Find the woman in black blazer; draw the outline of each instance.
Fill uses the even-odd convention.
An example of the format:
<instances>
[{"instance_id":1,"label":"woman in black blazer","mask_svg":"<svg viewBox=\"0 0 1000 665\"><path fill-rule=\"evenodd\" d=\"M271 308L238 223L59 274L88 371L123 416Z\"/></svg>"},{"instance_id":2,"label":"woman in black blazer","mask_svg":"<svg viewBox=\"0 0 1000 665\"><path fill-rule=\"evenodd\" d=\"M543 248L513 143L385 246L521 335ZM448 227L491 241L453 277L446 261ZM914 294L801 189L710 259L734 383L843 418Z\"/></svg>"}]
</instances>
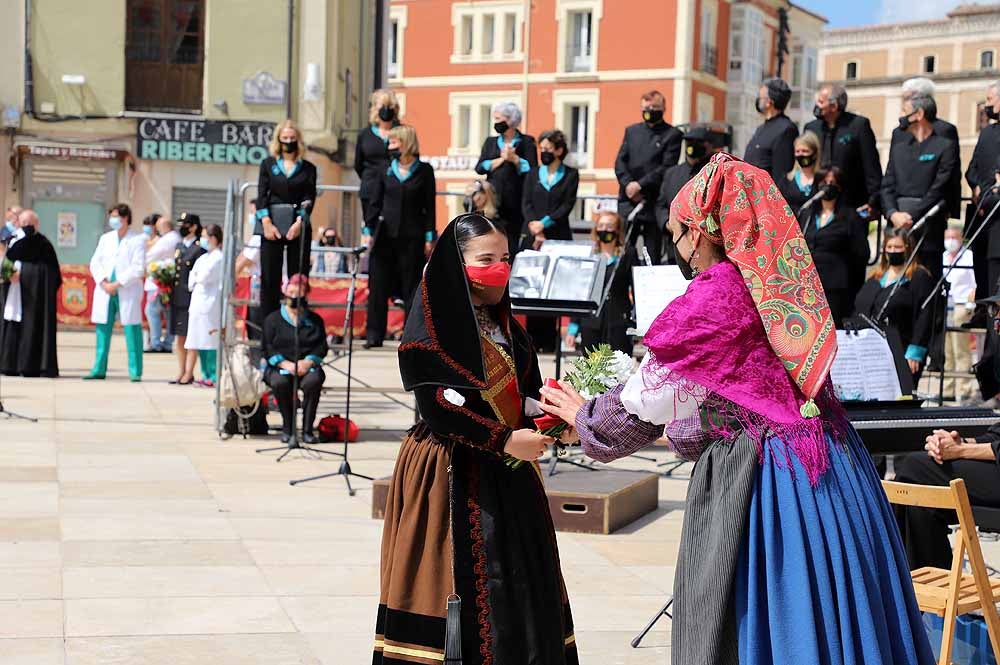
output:
<instances>
[{"instance_id":1,"label":"woman in black blazer","mask_svg":"<svg viewBox=\"0 0 1000 665\"><path fill-rule=\"evenodd\" d=\"M867 236L867 225L852 207L842 201L842 171L836 166L817 170L815 182L826 186L826 192L821 200L806 208L799 217L807 243L818 271L823 288L829 302L835 324L840 327L844 318L848 317L852 312L856 295L864 283L869 251Z\"/></svg>"},{"instance_id":2,"label":"woman in black blazer","mask_svg":"<svg viewBox=\"0 0 1000 665\"><path fill-rule=\"evenodd\" d=\"M550 130L541 135L539 144L541 165L527 173L523 192L522 207L524 222L521 232L521 249L538 249L546 239L572 240L572 233L569 223L569 216L575 207L579 180L578 170L563 163L568 151L565 135L560 130Z\"/></svg>"},{"instance_id":3,"label":"woman in black blazer","mask_svg":"<svg viewBox=\"0 0 1000 665\"><path fill-rule=\"evenodd\" d=\"M354 168L361 181L359 194L364 218L367 219L368 209L376 182L389 165L388 152L388 135L390 130L399 124L399 104L395 93L390 89L378 89L371 95L369 114L369 126L360 132L357 140L354 163Z\"/></svg>"},{"instance_id":4,"label":"woman in black blazer","mask_svg":"<svg viewBox=\"0 0 1000 665\"><path fill-rule=\"evenodd\" d=\"M309 273L309 251L312 235L309 215L317 195L317 171L315 166L304 158L306 147L300 131L294 122L288 118L277 126L270 147L271 155L262 161L260 167L256 218L262 222L261 232L262 238L260 255L261 273L260 318L264 318L279 307L282 296L281 291L284 264L287 269L286 274ZM296 207L296 220L284 235L272 222L270 205L287 204Z\"/></svg>"},{"instance_id":5,"label":"woman in black blazer","mask_svg":"<svg viewBox=\"0 0 1000 665\"><path fill-rule=\"evenodd\" d=\"M409 311L415 289L420 280L423 266L432 249L436 231L435 177L433 167L419 160L419 146L415 130L407 125L400 125L390 130L388 143L390 164L376 181L363 233L371 249L369 265L369 290L365 348L381 347L387 330L388 299L394 291L404 295L405 311Z\"/></svg>"},{"instance_id":6,"label":"woman in black blazer","mask_svg":"<svg viewBox=\"0 0 1000 665\"><path fill-rule=\"evenodd\" d=\"M475 171L481 175L486 175L499 197L499 215L507 224L507 233L511 246L517 246L523 222L522 211L522 195L525 176L537 166L536 144L533 137L522 133L518 129L522 119L521 111L515 102L496 104L493 109L494 129L498 135L485 139Z\"/></svg>"}]
</instances>

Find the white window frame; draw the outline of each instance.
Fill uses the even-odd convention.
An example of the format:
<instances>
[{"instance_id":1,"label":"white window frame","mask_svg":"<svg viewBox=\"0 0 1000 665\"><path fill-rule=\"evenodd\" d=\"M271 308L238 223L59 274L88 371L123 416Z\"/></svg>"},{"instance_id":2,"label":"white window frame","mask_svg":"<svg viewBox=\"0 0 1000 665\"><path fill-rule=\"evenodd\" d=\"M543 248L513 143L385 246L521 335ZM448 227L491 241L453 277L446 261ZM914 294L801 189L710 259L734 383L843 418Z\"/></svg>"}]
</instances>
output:
<instances>
[{"instance_id":1,"label":"white window frame","mask_svg":"<svg viewBox=\"0 0 1000 665\"><path fill-rule=\"evenodd\" d=\"M603 0L557 0L556 5L557 36L557 73L561 75L591 75L598 71L600 24L603 13ZM591 12L591 62L588 70L570 70L567 63L568 35L573 26L570 17L573 12Z\"/></svg>"},{"instance_id":2,"label":"white window frame","mask_svg":"<svg viewBox=\"0 0 1000 665\"><path fill-rule=\"evenodd\" d=\"M569 110L571 106L587 104L587 152L582 156L572 153L574 157L569 164L582 170L596 169L595 161L596 149L596 116L599 110L600 102L600 89L570 88L572 89L555 89L552 93L553 114L556 121L556 127L561 128L566 135L568 142L571 136Z\"/></svg>"},{"instance_id":3,"label":"white window frame","mask_svg":"<svg viewBox=\"0 0 1000 665\"><path fill-rule=\"evenodd\" d=\"M408 17L408 7L404 5L394 5L390 7L389 17L390 23L396 23L397 27L396 34L396 67L395 72L387 71L388 81L390 82L398 82L402 80L404 76L403 70L404 64L405 40L405 34ZM388 71L388 52L387 54L387 69Z\"/></svg>"},{"instance_id":4,"label":"white window frame","mask_svg":"<svg viewBox=\"0 0 1000 665\"><path fill-rule=\"evenodd\" d=\"M925 54L921 56L920 71L921 75L934 74L938 73L939 58L937 53L931 53L929 54ZM927 58L934 58L934 70L929 72L926 70Z\"/></svg>"},{"instance_id":5,"label":"white window frame","mask_svg":"<svg viewBox=\"0 0 1000 665\"><path fill-rule=\"evenodd\" d=\"M698 56L698 70L713 75L717 75L719 62L718 60L719 54L717 35L718 31L718 3L714 0L702 0L700 20L700 52ZM705 64L706 47L714 48L716 52L715 70L706 70Z\"/></svg>"},{"instance_id":6,"label":"white window frame","mask_svg":"<svg viewBox=\"0 0 1000 665\"><path fill-rule=\"evenodd\" d=\"M523 108L521 91L465 91L449 93L450 141L447 153L450 156L473 155L478 156L483 144L488 136L493 135L491 121L488 127L479 127L479 119L484 107L490 108L490 114L495 104L512 101ZM459 114L461 106L468 106L470 111L469 144L463 147L459 145ZM520 127L525 127L524 119Z\"/></svg>"},{"instance_id":7,"label":"white window frame","mask_svg":"<svg viewBox=\"0 0 1000 665\"><path fill-rule=\"evenodd\" d=\"M977 59L977 69L980 71L992 71L997 69L997 62L996 64L997 53L997 49L984 49L979 51ZM984 54L991 53L992 65L988 68L984 68L982 65L982 59Z\"/></svg>"},{"instance_id":8,"label":"white window frame","mask_svg":"<svg viewBox=\"0 0 1000 665\"><path fill-rule=\"evenodd\" d=\"M696 96L696 122L712 122L716 120L715 115L715 96L704 92L698 92Z\"/></svg>"},{"instance_id":9,"label":"white window frame","mask_svg":"<svg viewBox=\"0 0 1000 665\"><path fill-rule=\"evenodd\" d=\"M851 60L846 62L845 61L844 80L849 81L855 81L861 79L860 72L860 62L856 60ZM854 63L855 72L855 76L852 78L848 78L847 73L848 66Z\"/></svg>"},{"instance_id":10,"label":"white window frame","mask_svg":"<svg viewBox=\"0 0 1000 665\"><path fill-rule=\"evenodd\" d=\"M524 3L510 0L486 0L479 2L456 2L452 4L453 49L450 59L451 64L499 62L514 62L523 60ZM505 30L507 14L513 14L515 18L514 34L515 38L514 52L505 54L506 35ZM493 18L492 50L484 54L483 32L484 22L488 16ZM464 19L472 19L472 48L470 53L463 53L463 32L462 27Z\"/></svg>"}]
</instances>

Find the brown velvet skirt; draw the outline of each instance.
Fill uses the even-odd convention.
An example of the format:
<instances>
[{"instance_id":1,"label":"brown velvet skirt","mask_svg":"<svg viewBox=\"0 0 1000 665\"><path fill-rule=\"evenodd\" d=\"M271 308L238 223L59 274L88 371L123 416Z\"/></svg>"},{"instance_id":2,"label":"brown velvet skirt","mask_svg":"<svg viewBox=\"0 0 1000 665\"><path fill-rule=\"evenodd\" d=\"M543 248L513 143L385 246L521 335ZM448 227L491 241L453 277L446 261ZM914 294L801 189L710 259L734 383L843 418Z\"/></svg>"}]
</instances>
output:
<instances>
[{"instance_id":1,"label":"brown velvet skirt","mask_svg":"<svg viewBox=\"0 0 1000 665\"><path fill-rule=\"evenodd\" d=\"M444 661L447 598L453 594L461 598L462 665L578 665L571 614L560 569L553 525L539 474L534 464L511 470L501 460L468 447L436 440L425 425L419 424L402 443L387 500L381 559L381 584L373 665L421 664L436 665Z\"/></svg>"}]
</instances>

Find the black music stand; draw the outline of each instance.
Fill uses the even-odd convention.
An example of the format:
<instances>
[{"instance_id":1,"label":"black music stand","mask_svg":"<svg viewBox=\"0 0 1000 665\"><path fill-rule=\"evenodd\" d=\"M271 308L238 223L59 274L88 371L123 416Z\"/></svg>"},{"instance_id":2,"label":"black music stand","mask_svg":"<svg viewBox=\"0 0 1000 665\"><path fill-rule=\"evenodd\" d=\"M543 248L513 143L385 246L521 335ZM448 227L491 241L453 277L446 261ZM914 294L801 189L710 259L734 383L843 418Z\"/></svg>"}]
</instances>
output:
<instances>
[{"instance_id":1,"label":"black music stand","mask_svg":"<svg viewBox=\"0 0 1000 665\"><path fill-rule=\"evenodd\" d=\"M350 478L354 477L370 480L374 478L353 472L348 460L350 420L350 406L352 375L353 347L353 316L357 277L361 261L360 256L368 249L365 245L354 248L329 248L324 251L331 251L335 253L350 253L354 258L351 273L351 281L345 305L345 339L347 347L347 381L345 403L343 453L333 453L343 458L339 469L335 472L289 481L292 486L330 477L343 476L350 496L355 496L356 490L351 486Z\"/></svg>"}]
</instances>

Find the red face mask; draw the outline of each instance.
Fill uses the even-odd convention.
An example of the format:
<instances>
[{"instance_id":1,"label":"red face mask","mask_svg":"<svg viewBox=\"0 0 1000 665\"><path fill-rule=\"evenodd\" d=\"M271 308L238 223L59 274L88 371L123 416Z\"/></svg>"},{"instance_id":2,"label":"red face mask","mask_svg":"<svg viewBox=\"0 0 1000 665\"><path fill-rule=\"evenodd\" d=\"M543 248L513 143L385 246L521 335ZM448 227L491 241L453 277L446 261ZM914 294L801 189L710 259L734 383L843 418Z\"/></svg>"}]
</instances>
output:
<instances>
[{"instance_id":1,"label":"red face mask","mask_svg":"<svg viewBox=\"0 0 1000 665\"><path fill-rule=\"evenodd\" d=\"M470 290L484 302L490 304L497 304L502 298L510 277L511 267L509 263L503 261L486 266L466 266L465 270L469 284Z\"/></svg>"}]
</instances>

